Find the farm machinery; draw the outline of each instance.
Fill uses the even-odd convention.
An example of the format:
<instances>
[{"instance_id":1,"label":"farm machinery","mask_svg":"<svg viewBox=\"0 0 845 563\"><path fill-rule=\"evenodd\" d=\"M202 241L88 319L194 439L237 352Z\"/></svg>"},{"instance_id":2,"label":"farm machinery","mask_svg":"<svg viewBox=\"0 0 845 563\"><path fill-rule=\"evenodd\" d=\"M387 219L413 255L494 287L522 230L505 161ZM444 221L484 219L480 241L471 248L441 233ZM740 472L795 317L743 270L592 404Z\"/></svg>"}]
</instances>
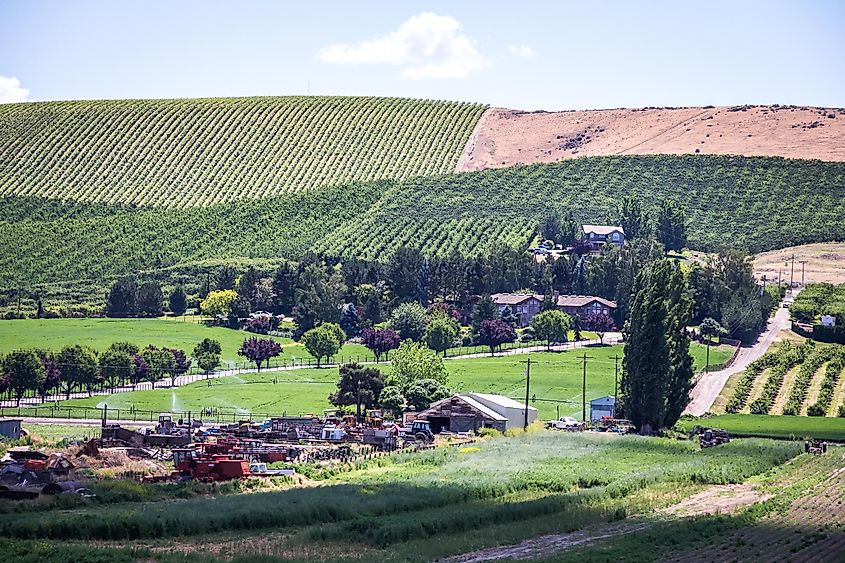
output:
<instances>
[{"instance_id":1,"label":"farm machinery","mask_svg":"<svg viewBox=\"0 0 845 563\"><path fill-rule=\"evenodd\" d=\"M720 429L705 427L700 427L696 426L693 433L698 436L700 446L702 449L716 446L730 442L730 437L727 431Z\"/></svg>"},{"instance_id":2,"label":"farm machinery","mask_svg":"<svg viewBox=\"0 0 845 563\"><path fill-rule=\"evenodd\" d=\"M812 439L804 442L804 447L805 453L816 455L821 455L827 452L827 443L821 440L816 439Z\"/></svg>"}]
</instances>

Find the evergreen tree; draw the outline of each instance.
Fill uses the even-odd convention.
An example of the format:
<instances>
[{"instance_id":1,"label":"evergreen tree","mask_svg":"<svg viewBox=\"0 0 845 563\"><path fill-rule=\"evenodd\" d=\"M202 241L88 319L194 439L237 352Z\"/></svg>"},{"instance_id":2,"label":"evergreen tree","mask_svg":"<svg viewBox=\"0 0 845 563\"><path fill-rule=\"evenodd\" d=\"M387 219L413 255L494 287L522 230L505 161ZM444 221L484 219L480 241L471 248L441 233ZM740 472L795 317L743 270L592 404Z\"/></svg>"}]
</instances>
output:
<instances>
[{"instance_id":1,"label":"evergreen tree","mask_svg":"<svg viewBox=\"0 0 845 563\"><path fill-rule=\"evenodd\" d=\"M660 260L637 275L630 316L625 331L625 347L622 379L620 383L624 413L644 432L659 430L675 423L688 403L693 375L692 359L689 353L689 338L685 329L690 318L692 308L690 291L680 270L670 260Z\"/></svg>"},{"instance_id":2,"label":"evergreen tree","mask_svg":"<svg viewBox=\"0 0 845 563\"><path fill-rule=\"evenodd\" d=\"M619 210L618 219L618 223L624 230L626 240L632 240L648 235L648 228L647 217L640 204L638 199L626 195L622 200Z\"/></svg>"},{"instance_id":3,"label":"evergreen tree","mask_svg":"<svg viewBox=\"0 0 845 563\"><path fill-rule=\"evenodd\" d=\"M486 320L493 320L499 318L498 309L492 299L490 294L484 294L474 307L472 317L472 325L475 332L478 333L482 322Z\"/></svg>"},{"instance_id":4,"label":"evergreen tree","mask_svg":"<svg viewBox=\"0 0 845 563\"><path fill-rule=\"evenodd\" d=\"M218 272L216 280L216 290L231 290L235 288L237 273L231 266L223 266Z\"/></svg>"},{"instance_id":5,"label":"evergreen tree","mask_svg":"<svg viewBox=\"0 0 845 563\"><path fill-rule=\"evenodd\" d=\"M294 306L295 292L297 273L295 269L290 263L285 261L280 264L274 274L272 284L272 288L274 296L272 309L274 313L279 314L290 315Z\"/></svg>"},{"instance_id":6,"label":"evergreen tree","mask_svg":"<svg viewBox=\"0 0 845 563\"><path fill-rule=\"evenodd\" d=\"M669 367L669 348L666 335L667 329L667 314L662 285L666 277L656 269L666 269L663 263L642 271L637 275L625 337L622 377L620 383L622 409L628 419L644 433L662 428L665 414L665 398L667 394Z\"/></svg>"},{"instance_id":7,"label":"evergreen tree","mask_svg":"<svg viewBox=\"0 0 845 563\"><path fill-rule=\"evenodd\" d=\"M687 245L686 222L684 211L676 203L670 200L663 200L658 213L657 226L657 238L663 244L666 251L680 251Z\"/></svg>"},{"instance_id":8,"label":"evergreen tree","mask_svg":"<svg viewBox=\"0 0 845 563\"><path fill-rule=\"evenodd\" d=\"M358 311L356 307L353 303L348 303L342 306L339 324L345 334L347 339L356 338L360 333Z\"/></svg>"},{"instance_id":9,"label":"evergreen tree","mask_svg":"<svg viewBox=\"0 0 845 563\"><path fill-rule=\"evenodd\" d=\"M134 276L129 276L120 279L111 286L107 299L106 315L110 317L128 317L137 315L138 311L138 291Z\"/></svg>"},{"instance_id":10,"label":"evergreen tree","mask_svg":"<svg viewBox=\"0 0 845 563\"><path fill-rule=\"evenodd\" d=\"M418 249L404 246L397 249L395 253L390 257L386 269L386 276L391 296L398 303L408 302L416 299L417 293L417 282L419 277L422 257Z\"/></svg>"},{"instance_id":11,"label":"evergreen tree","mask_svg":"<svg viewBox=\"0 0 845 563\"><path fill-rule=\"evenodd\" d=\"M140 285L138 289L137 305L139 315L149 317L156 317L162 315L163 311L163 302L164 298L160 284L156 281L148 281Z\"/></svg>"},{"instance_id":12,"label":"evergreen tree","mask_svg":"<svg viewBox=\"0 0 845 563\"><path fill-rule=\"evenodd\" d=\"M169 307L172 313L177 317L185 314L187 307L187 296L182 285L176 285L169 296Z\"/></svg>"},{"instance_id":13,"label":"evergreen tree","mask_svg":"<svg viewBox=\"0 0 845 563\"><path fill-rule=\"evenodd\" d=\"M424 256L420 261L419 271L416 283L416 301L423 307L427 307L430 301L429 294L430 272L430 265L429 260Z\"/></svg>"},{"instance_id":14,"label":"evergreen tree","mask_svg":"<svg viewBox=\"0 0 845 563\"><path fill-rule=\"evenodd\" d=\"M682 273L678 266L673 267L666 286L667 314L667 334L669 342L669 371L665 418L663 423L667 428L675 424L690 401L690 393L694 376L693 359L689 352L690 344L690 338L686 330L691 319L692 309L691 293Z\"/></svg>"},{"instance_id":15,"label":"evergreen tree","mask_svg":"<svg viewBox=\"0 0 845 563\"><path fill-rule=\"evenodd\" d=\"M555 296L552 292L548 292L544 294L543 299L541 303L540 310L543 312L548 311L552 311L557 310L557 301Z\"/></svg>"},{"instance_id":16,"label":"evergreen tree","mask_svg":"<svg viewBox=\"0 0 845 563\"><path fill-rule=\"evenodd\" d=\"M506 306L502 311L500 316L501 320L507 323L514 328L516 328L519 322L519 318L515 313L512 307Z\"/></svg>"},{"instance_id":17,"label":"evergreen tree","mask_svg":"<svg viewBox=\"0 0 845 563\"><path fill-rule=\"evenodd\" d=\"M359 364L352 363L341 366L339 370L339 379L337 385L337 391L329 395L328 399L330 403L338 407L350 405L356 405L356 417L361 421L362 407L369 410L379 404L380 395L385 386L381 371L375 368L365 367Z\"/></svg>"}]
</instances>

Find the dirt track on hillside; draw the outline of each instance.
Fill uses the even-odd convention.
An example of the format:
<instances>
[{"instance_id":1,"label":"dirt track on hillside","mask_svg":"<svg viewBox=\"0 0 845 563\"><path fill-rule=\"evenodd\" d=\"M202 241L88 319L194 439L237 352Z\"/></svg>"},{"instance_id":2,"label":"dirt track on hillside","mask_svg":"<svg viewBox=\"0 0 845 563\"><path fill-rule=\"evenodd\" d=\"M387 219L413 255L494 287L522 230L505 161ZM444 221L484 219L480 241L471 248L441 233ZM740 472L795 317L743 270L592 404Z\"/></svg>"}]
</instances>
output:
<instances>
[{"instance_id":1,"label":"dirt track on hillside","mask_svg":"<svg viewBox=\"0 0 845 563\"><path fill-rule=\"evenodd\" d=\"M753 156L774 156L831 161L845 161L845 110L795 106L737 106L719 107L590 110L562 112L529 112L491 107L483 115L465 148L457 166L458 172L525 164L555 162L581 156L636 154L730 154Z\"/></svg>"}]
</instances>

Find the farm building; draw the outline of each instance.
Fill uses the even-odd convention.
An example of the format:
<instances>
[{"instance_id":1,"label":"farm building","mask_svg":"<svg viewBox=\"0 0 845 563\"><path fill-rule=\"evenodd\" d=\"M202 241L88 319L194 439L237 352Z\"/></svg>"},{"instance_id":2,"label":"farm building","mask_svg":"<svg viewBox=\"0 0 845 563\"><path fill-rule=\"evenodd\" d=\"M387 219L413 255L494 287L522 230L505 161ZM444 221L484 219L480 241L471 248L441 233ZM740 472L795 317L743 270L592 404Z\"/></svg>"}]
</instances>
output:
<instances>
[{"instance_id":1,"label":"farm building","mask_svg":"<svg viewBox=\"0 0 845 563\"><path fill-rule=\"evenodd\" d=\"M507 397L499 395L475 393L468 393L453 396L433 403L428 409L418 414L417 418L428 420L433 432L438 433L442 431L461 432L475 431L482 428L493 428L500 431L504 431L510 428L519 428L524 425L525 405ZM538 416L537 408L528 406L528 420L529 424L537 420Z\"/></svg>"},{"instance_id":2,"label":"farm building","mask_svg":"<svg viewBox=\"0 0 845 563\"><path fill-rule=\"evenodd\" d=\"M19 419L8 419L4 418L0 420L0 437L11 439L19 439L21 436L21 425L22 421Z\"/></svg>"},{"instance_id":3,"label":"farm building","mask_svg":"<svg viewBox=\"0 0 845 563\"><path fill-rule=\"evenodd\" d=\"M612 396L605 396L590 401L590 421L598 421L602 419L602 417L614 417L616 399Z\"/></svg>"}]
</instances>

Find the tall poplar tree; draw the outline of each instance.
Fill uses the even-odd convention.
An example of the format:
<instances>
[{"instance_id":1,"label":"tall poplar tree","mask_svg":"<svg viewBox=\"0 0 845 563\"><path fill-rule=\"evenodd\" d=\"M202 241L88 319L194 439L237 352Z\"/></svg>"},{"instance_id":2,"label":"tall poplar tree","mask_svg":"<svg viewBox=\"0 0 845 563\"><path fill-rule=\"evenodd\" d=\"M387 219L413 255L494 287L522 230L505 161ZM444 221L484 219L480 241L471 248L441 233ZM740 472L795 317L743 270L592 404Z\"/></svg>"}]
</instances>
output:
<instances>
[{"instance_id":1,"label":"tall poplar tree","mask_svg":"<svg viewBox=\"0 0 845 563\"><path fill-rule=\"evenodd\" d=\"M685 330L691 316L692 306L690 291L681 271L670 260L660 260L639 273L636 278L629 319L625 329L626 339L621 386L623 410L641 431L658 430L674 424L689 402L689 392L692 385L693 365L689 350L690 339Z\"/></svg>"}]
</instances>

